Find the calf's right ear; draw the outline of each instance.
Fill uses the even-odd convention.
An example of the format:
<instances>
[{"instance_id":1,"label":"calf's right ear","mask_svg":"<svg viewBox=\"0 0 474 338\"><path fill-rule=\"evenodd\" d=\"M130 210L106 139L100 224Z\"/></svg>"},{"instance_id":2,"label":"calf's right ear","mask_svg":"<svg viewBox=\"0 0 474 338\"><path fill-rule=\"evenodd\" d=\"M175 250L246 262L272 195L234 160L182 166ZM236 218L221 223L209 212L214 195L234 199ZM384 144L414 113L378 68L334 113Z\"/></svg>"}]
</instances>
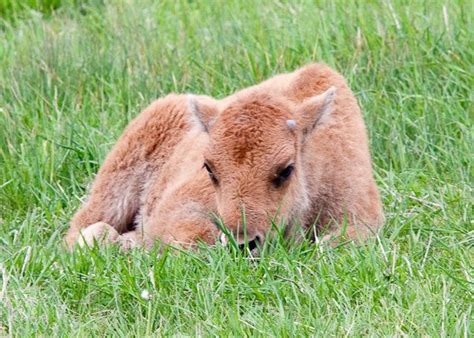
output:
<instances>
[{"instance_id":1,"label":"calf's right ear","mask_svg":"<svg viewBox=\"0 0 474 338\"><path fill-rule=\"evenodd\" d=\"M322 94L308 98L297 108L296 115L297 122L296 125L302 130L304 134L309 134L316 126L324 123L328 120L333 109L333 103L336 93L336 88L332 86Z\"/></svg>"},{"instance_id":2,"label":"calf's right ear","mask_svg":"<svg viewBox=\"0 0 474 338\"><path fill-rule=\"evenodd\" d=\"M193 123L204 131L208 133L213 124L217 118L218 113L217 108L211 98L207 97L198 97L189 93L188 98L188 108L191 113Z\"/></svg>"}]
</instances>

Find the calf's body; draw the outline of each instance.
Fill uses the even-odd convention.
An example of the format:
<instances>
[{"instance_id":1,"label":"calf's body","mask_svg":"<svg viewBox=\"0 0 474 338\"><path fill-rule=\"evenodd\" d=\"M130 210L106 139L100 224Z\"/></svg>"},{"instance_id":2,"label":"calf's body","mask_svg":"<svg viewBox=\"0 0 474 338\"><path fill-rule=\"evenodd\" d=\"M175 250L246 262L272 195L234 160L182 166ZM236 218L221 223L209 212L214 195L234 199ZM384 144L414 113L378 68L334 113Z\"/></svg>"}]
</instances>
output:
<instances>
[{"instance_id":1,"label":"calf's body","mask_svg":"<svg viewBox=\"0 0 474 338\"><path fill-rule=\"evenodd\" d=\"M89 243L108 232L107 241L119 242L125 247L136 245L151 246L157 240L174 245L189 246L201 241L213 244L222 235L214 224L212 215L219 216L240 242L247 239L261 241L270 231L271 220L304 229L314 229L315 236L337 234L344 228L346 238L358 240L375 233L384 221L378 190L374 181L365 127L357 101L341 75L323 64L311 64L291 73L276 76L260 84L240 91L222 100L201 96L171 95L156 101L136 118L127 128L104 162L94 182L89 198L73 218L65 241L71 246L77 241ZM246 229L241 221L242 214L246 219Z\"/></svg>"}]
</instances>

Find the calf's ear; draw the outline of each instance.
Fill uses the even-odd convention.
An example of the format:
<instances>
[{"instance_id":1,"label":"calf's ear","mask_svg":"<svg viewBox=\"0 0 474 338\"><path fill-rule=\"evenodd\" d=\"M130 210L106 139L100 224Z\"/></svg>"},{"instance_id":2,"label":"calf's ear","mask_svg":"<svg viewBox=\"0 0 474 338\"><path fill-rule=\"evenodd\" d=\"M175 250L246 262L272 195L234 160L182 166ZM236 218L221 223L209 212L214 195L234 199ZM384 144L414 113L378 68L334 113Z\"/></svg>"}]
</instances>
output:
<instances>
[{"instance_id":1,"label":"calf's ear","mask_svg":"<svg viewBox=\"0 0 474 338\"><path fill-rule=\"evenodd\" d=\"M208 133L213 124L217 118L218 112L215 102L213 102L212 98L203 96L197 96L189 94L188 97L188 108L191 113L192 123L204 131Z\"/></svg>"},{"instance_id":2,"label":"calf's ear","mask_svg":"<svg viewBox=\"0 0 474 338\"><path fill-rule=\"evenodd\" d=\"M322 94L308 98L297 108L296 115L298 128L302 129L304 134L309 134L317 126L325 123L330 117L333 107L333 103L336 93L336 88L332 86Z\"/></svg>"}]
</instances>

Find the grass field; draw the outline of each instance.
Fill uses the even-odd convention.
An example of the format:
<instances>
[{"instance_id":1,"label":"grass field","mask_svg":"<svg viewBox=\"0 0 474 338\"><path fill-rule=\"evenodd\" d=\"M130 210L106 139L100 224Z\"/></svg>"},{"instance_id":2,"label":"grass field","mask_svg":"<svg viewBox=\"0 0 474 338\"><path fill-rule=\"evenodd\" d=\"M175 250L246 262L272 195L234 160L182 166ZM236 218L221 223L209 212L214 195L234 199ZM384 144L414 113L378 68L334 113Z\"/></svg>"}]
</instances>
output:
<instances>
[{"instance_id":1,"label":"grass field","mask_svg":"<svg viewBox=\"0 0 474 338\"><path fill-rule=\"evenodd\" d=\"M473 334L474 248L472 177L473 139L472 118L473 68L472 1L249 1L50 1L27 1L20 7L16 1L0 0L0 273L0 336L180 335L263 335L372 336L393 335L466 337ZM68 253L59 244L71 218L102 160L128 121L155 98L171 92L195 92L221 97L280 72L289 71L314 60L323 60L346 76L362 107L369 131L376 175L383 197L387 221L380 238L360 247L348 246L331 249L305 243L297 247L277 240L257 261L223 247L205 248L193 253L135 251L124 255L114 248Z\"/></svg>"}]
</instances>

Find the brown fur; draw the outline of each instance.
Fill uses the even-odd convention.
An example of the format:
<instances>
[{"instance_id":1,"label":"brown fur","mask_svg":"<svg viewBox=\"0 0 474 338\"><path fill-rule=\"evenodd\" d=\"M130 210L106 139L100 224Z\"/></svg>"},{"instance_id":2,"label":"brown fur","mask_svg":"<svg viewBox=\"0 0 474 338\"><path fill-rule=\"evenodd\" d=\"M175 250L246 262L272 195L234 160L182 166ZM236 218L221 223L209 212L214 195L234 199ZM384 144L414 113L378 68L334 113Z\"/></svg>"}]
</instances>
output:
<instances>
[{"instance_id":1,"label":"brown fur","mask_svg":"<svg viewBox=\"0 0 474 338\"><path fill-rule=\"evenodd\" d=\"M187 95L171 95L156 101L131 123L107 157L94 182L89 199L72 219L66 242L70 247L81 237L89 244L108 224L122 235L117 237L110 228L107 242L119 242L126 248L136 245L151 246L156 239L168 244L191 245L199 241L214 243L220 233L211 220L211 213L218 214L240 242L244 240L241 218L243 211L247 222L246 234L248 239L263 238L269 233L271 220L275 219L289 225L301 225L304 230L314 226L318 234L327 226L329 235L340 233L342 223L347 222L346 237L350 239L363 239L376 232L383 222L381 202L372 174L371 162L365 128L357 102L342 76L323 64L311 64L291 73L277 76L219 101L203 96L195 97L189 107ZM294 162L294 173L277 189L273 184L275 174ZM211 168L219 183L213 184L203 166L204 160ZM333 100L330 91L326 92L331 86L337 89ZM287 120L295 120L295 126L288 124ZM100 226L88 227L100 221Z\"/></svg>"}]
</instances>

